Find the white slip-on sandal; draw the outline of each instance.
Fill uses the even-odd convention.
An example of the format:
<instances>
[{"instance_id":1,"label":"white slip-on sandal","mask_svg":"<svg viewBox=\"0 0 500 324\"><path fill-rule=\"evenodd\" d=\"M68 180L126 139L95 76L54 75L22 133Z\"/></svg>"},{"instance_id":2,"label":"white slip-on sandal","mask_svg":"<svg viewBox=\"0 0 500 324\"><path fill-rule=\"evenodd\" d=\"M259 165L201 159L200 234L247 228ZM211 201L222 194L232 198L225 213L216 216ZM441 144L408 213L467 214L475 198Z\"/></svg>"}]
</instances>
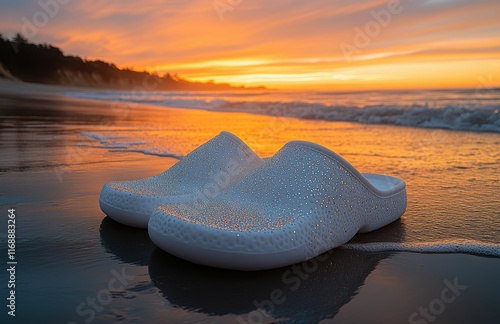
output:
<instances>
[{"instance_id":1,"label":"white slip-on sandal","mask_svg":"<svg viewBox=\"0 0 500 324\"><path fill-rule=\"evenodd\" d=\"M286 266L312 258L347 242L358 232L370 232L397 220L405 211L407 202L405 181L394 177L372 174L361 174L348 162L332 151L314 143L299 141L294 141L287 144L274 156L259 168L231 188L204 202L178 203L159 206L151 216L148 228L150 237L157 246L174 255L199 264L238 270L260 270Z\"/></svg>"},{"instance_id":2,"label":"white slip-on sandal","mask_svg":"<svg viewBox=\"0 0 500 324\"><path fill-rule=\"evenodd\" d=\"M243 141L231 133L223 131L217 136L196 149L166 171L152 177L128 181L113 181L105 185L101 192L99 201L102 211L116 221L126 225L141 228L146 228L151 214L156 207L163 204L176 202L203 201L216 195L221 191L230 187L264 163Z\"/></svg>"}]
</instances>

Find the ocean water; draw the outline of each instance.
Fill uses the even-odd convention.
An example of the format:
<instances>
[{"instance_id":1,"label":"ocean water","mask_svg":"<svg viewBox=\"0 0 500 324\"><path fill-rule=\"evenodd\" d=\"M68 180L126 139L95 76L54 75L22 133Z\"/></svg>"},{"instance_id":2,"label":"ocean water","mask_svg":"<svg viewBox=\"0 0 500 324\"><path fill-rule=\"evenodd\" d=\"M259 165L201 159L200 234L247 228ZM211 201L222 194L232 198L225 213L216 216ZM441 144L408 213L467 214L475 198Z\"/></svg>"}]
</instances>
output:
<instances>
[{"instance_id":1,"label":"ocean water","mask_svg":"<svg viewBox=\"0 0 500 324\"><path fill-rule=\"evenodd\" d=\"M500 251L500 133L491 132L312 119L237 112L173 108L114 99L102 101L74 99L61 96L22 96L0 95L0 202L2 215L8 207L16 209L18 231L17 250L19 261L17 290L19 318L21 322L80 323L141 322L156 323L261 323L281 319L292 322L316 322L328 320L369 322L379 318L383 322L406 322L411 314L440 296L445 280L457 280L469 288L438 318L441 323L471 322L494 323L498 318ZM199 266L176 258L156 248L149 239L146 231L129 228L116 223L102 213L98 204L99 191L107 181L143 178L164 171L198 146L223 130L230 131L244 140L262 157L271 156L290 140L298 139L316 142L340 154L360 171L398 176L407 182L408 207L401 219L377 231L357 235L342 248L333 250L325 262L313 261L304 265L253 273L227 271ZM127 286L105 293L117 272L127 274ZM275 289L283 291L286 302L269 306L267 302ZM197 95L208 103L217 94L176 94L185 98ZM299 277L292 272L296 267L312 270ZM89 298L104 301L94 310L88 303ZM5 225L0 228L1 242L7 237ZM2 244L0 254L7 255L6 247ZM353 100L363 100L351 94L345 94ZM248 106L258 107L257 99ZM78 96L96 96L95 92ZM423 99L424 94L412 93Z\"/></svg>"},{"instance_id":2,"label":"ocean water","mask_svg":"<svg viewBox=\"0 0 500 324\"><path fill-rule=\"evenodd\" d=\"M475 101L476 90L449 90L445 91L417 91L341 93L325 92L303 93L297 92L175 93L152 93L140 99L132 93L120 92L79 93L74 96L103 100L108 103L109 109L122 119L113 127L88 128L78 134L86 139L80 146L104 148L111 152L133 152L180 159L220 130L229 130L241 137L263 157L272 156L288 141L296 139L309 140L323 145L342 155L361 171L399 176L408 183L409 206L398 231L386 231L394 235L384 236L369 245L349 244L345 248L374 251L464 252L495 256L500 256L500 202L498 194L500 186L500 97L493 92L483 93L474 110L467 104ZM154 122L142 115L131 121L123 117L144 103L157 105ZM341 111L345 118L339 121L331 117ZM164 105L182 107L178 109L168 108Z\"/></svg>"},{"instance_id":3,"label":"ocean water","mask_svg":"<svg viewBox=\"0 0 500 324\"><path fill-rule=\"evenodd\" d=\"M242 91L238 92L158 92L148 93L112 91L98 92L65 93L72 96L110 102L111 110L122 112L141 104L188 109L200 109L216 113L223 112L247 113L272 117L270 119L237 115L226 122L218 122L214 128L231 129L236 126L261 156L272 156L287 140L306 139L322 144L343 155L363 172L377 172L399 176L407 181L409 194L409 210L404 219L405 229L399 243L382 241L359 244L347 244L344 248L366 251L397 251L469 253L500 257L500 199L497 194L500 186L500 93L497 89L479 88L462 90L329 92ZM204 123L194 124L181 121L167 127L158 123L138 127L111 129L95 132L86 131L79 134L91 140L90 146L105 148L112 152L134 152L180 159L207 138L194 135L205 134L206 129L213 128ZM241 120L246 120L246 127L241 127Z\"/></svg>"},{"instance_id":4,"label":"ocean water","mask_svg":"<svg viewBox=\"0 0 500 324\"><path fill-rule=\"evenodd\" d=\"M473 89L445 90L368 91L346 92L324 91L318 92L279 91L190 92L101 91L97 92L66 92L65 94L79 98L103 100L114 102L142 103L162 106L220 111L232 111L253 113L274 116L282 116L325 121L344 121L371 124L401 125L405 126L486 132L500 132L500 90L484 86Z\"/></svg>"}]
</instances>

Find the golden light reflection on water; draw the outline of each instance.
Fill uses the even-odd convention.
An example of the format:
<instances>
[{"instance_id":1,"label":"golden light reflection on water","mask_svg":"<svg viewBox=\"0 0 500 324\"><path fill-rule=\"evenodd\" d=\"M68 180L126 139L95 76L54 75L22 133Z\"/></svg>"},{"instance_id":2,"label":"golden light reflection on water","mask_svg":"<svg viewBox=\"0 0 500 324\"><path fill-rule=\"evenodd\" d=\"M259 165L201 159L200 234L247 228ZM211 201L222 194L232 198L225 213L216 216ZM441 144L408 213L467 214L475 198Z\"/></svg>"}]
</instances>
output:
<instances>
[{"instance_id":1,"label":"golden light reflection on water","mask_svg":"<svg viewBox=\"0 0 500 324\"><path fill-rule=\"evenodd\" d=\"M498 196L500 181L500 134L462 132L390 126L307 120L236 113L150 107L123 107L111 110L110 104L85 101L78 101L85 109L77 110L74 103L64 107L64 114L57 123L50 124L48 116L25 118L9 131L2 131L2 150L14 158L5 160L6 167L22 169L50 167L62 168L63 176L74 171L83 172L103 169L100 176L91 182L96 189L112 179L121 180L150 176L166 169L177 161L169 158L159 158L153 154L168 152L185 155L223 130L229 131L240 137L262 157L270 157L289 141L297 139L311 141L323 145L341 155L362 172L386 174L403 178L407 184L409 205L400 226L407 241L434 241L444 239L472 239L500 243L500 202ZM136 153L119 153L119 151L140 151L146 148L156 150L147 155ZM102 136L101 141L83 136L84 132ZM41 143L46 143L50 136L50 146ZM108 149L102 147L113 142Z\"/></svg>"},{"instance_id":2,"label":"golden light reflection on water","mask_svg":"<svg viewBox=\"0 0 500 324\"><path fill-rule=\"evenodd\" d=\"M223 130L229 131L240 137L262 157L270 157L289 141L297 139L311 141L323 145L341 155L362 172L386 174L401 177L407 182L409 198L408 210L402 219L408 241L416 241L461 238L489 241L500 241L500 204L497 194L500 183L500 135L496 134L463 132L378 125L367 125L339 122L330 122L234 113L193 110L155 108L139 116L131 115L131 119L118 123L110 129L120 134L125 124L128 131L141 129L145 142L152 139L160 146L166 146L185 155Z\"/></svg>"}]
</instances>

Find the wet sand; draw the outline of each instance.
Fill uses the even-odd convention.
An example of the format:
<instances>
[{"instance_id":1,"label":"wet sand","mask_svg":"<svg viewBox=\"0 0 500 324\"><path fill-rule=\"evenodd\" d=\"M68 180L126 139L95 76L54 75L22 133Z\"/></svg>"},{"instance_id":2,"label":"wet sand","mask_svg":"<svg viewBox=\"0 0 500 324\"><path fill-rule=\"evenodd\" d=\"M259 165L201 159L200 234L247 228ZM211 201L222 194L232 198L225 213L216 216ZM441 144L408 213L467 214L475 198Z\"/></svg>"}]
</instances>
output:
<instances>
[{"instance_id":1,"label":"wet sand","mask_svg":"<svg viewBox=\"0 0 500 324\"><path fill-rule=\"evenodd\" d=\"M57 95L36 96L0 94L1 129L0 134L0 187L2 254L1 272L6 273L7 209L15 209L17 224L16 318L13 322L4 305L1 322L106 323L121 321L129 323L269 323L277 319L292 322L469 323L495 323L499 316L500 285L498 278L500 259L461 254L367 253L338 249L305 263L275 270L249 273L223 270L200 266L178 259L156 248L149 239L146 231L128 228L109 219L99 210L98 197L102 185L109 181L139 178L162 172L178 160L172 158L129 152L110 152L94 140L81 136L82 132L98 132L110 129L127 134L142 131L149 135L153 130L144 128L151 125L184 154L224 129L237 133L263 156L270 155L288 140L287 136L298 136L332 146L349 138L356 144L340 147L341 153L363 171L388 172L405 178L409 185L410 204L403 219L373 233L355 236L353 242L414 242L451 237L498 242L498 203L496 199L494 174L483 182L479 170L472 176L461 167L442 175L439 171L446 161L435 161L436 174L420 172L419 166L429 161L421 158L412 166L412 175L404 172L409 169L403 148L392 159L386 154L394 143L427 132L399 127L381 127L343 123L308 122L242 114L168 109L140 106L110 109L110 103L70 99ZM442 188L443 178L453 187L466 175L468 188L485 188L479 194L485 203L461 206L459 201L466 188ZM497 143L498 135L457 134L449 131L445 137L453 143L454 137L464 139L459 151L474 141ZM379 158L368 158L356 154L367 136L378 141ZM266 144L262 144L259 127L282 123L292 129L301 122L293 132L267 133ZM421 201L424 195L418 188L426 181L437 185L429 185L430 200ZM7 282L2 282L2 297L7 298ZM310 131L322 127L329 137ZM486 215L491 221L474 222L475 217L482 219ZM446 223L445 214L458 219ZM436 206L434 215L429 213L430 205ZM429 234L422 224L429 224Z\"/></svg>"}]
</instances>

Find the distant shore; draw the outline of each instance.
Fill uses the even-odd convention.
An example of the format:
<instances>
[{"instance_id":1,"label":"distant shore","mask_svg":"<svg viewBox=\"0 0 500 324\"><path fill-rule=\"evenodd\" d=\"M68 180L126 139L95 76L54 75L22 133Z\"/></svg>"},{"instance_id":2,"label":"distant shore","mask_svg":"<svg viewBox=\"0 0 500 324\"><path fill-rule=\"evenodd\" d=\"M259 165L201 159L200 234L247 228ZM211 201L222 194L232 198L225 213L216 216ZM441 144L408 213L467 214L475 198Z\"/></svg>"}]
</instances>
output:
<instances>
[{"instance_id":1,"label":"distant shore","mask_svg":"<svg viewBox=\"0 0 500 324\"><path fill-rule=\"evenodd\" d=\"M21 81L17 81L0 78L0 92L4 93L19 94L36 94L40 95L55 94L60 94L64 92L88 92L105 91L109 89L103 89L84 87L80 87L60 85L54 85L34 83L25 82Z\"/></svg>"},{"instance_id":2,"label":"distant shore","mask_svg":"<svg viewBox=\"0 0 500 324\"><path fill-rule=\"evenodd\" d=\"M41 44L33 43L19 33L11 39L4 38L0 32L0 77L8 79L47 84L64 85L98 88L104 88L124 91L128 90L153 91L225 91L255 89L264 90L265 86L251 87L241 86L237 87L227 83L217 83L212 81L202 82L187 80L176 74L151 72L145 70L139 71L129 68L119 68L113 63L97 60L88 60L79 56L65 55L61 49L49 44Z\"/></svg>"}]
</instances>

